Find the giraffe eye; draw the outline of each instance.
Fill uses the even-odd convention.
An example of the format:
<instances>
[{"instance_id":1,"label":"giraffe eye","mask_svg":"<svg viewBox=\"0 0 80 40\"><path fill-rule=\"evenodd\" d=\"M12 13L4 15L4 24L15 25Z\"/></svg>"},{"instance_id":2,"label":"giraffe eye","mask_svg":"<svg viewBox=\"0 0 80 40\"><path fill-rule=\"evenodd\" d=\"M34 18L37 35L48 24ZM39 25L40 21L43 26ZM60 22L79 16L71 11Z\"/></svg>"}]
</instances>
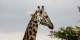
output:
<instances>
[{"instance_id":1,"label":"giraffe eye","mask_svg":"<svg viewBox=\"0 0 80 40\"><path fill-rule=\"evenodd\" d=\"M45 18L48 18L48 16L45 16Z\"/></svg>"}]
</instances>

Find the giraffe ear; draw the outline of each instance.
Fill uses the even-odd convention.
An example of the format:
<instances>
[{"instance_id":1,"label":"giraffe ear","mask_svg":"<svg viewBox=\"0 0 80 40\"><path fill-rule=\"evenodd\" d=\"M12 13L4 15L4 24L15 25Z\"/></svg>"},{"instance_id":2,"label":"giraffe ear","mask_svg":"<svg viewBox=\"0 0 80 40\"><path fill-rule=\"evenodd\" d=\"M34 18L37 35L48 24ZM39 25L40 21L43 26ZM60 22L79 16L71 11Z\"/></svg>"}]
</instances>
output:
<instances>
[{"instance_id":1,"label":"giraffe ear","mask_svg":"<svg viewBox=\"0 0 80 40\"><path fill-rule=\"evenodd\" d=\"M26 14L32 17L34 14L34 12L29 12Z\"/></svg>"}]
</instances>

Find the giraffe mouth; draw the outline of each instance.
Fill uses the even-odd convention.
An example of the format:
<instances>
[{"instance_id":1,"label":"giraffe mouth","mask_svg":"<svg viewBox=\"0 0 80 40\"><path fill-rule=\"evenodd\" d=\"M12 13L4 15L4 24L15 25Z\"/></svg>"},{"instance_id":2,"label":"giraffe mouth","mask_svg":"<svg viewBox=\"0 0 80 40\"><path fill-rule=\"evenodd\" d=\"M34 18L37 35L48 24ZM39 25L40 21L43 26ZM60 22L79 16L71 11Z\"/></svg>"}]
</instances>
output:
<instances>
[{"instance_id":1,"label":"giraffe mouth","mask_svg":"<svg viewBox=\"0 0 80 40\"><path fill-rule=\"evenodd\" d=\"M40 22L40 24L48 27L48 28L53 30L54 29L54 25L52 23L49 25L42 22Z\"/></svg>"},{"instance_id":2,"label":"giraffe mouth","mask_svg":"<svg viewBox=\"0 0 80 40\"><path fill-rule=\"evenodd\" d=\"M49 26L48 24L48 28L53 30L54 28L54 26L53 25Z\"/></svg>"}]
</instances>

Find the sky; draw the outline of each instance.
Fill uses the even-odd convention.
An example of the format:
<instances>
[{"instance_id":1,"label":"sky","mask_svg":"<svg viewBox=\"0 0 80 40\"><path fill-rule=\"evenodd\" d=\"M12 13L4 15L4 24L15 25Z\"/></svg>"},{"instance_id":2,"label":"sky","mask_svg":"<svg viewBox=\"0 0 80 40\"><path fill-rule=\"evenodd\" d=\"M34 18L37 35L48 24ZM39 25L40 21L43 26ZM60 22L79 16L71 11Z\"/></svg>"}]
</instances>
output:
<instances>
[{"instance_id":1,"label":"sky","mask_svg":"<svg viewBox=\"0 0 80 40\"><path fill-rule=\"evenodd\" d=\"M41 6L44 5L45 9L45 10L48 14L48 15L50 18L54 26L54 30L59 30L60 27L73 26L77 25L80 26L79 23L80 25L79 19L80 21L80 12L78 12L78 10L77 6L80 5L80 0L0 0L0 40L22 40L24 33L28 23L29 23L29 21L31 17L32 16L27 15L27 12L34 12L37 8L37 6ZM51 38L48 36L47 36L49 33L50 29L48 27L41 25L39 25L37 36L37 40L54 40L52 39L56 40L60 40L56 38Z\"/></svg>"}]
</instances>

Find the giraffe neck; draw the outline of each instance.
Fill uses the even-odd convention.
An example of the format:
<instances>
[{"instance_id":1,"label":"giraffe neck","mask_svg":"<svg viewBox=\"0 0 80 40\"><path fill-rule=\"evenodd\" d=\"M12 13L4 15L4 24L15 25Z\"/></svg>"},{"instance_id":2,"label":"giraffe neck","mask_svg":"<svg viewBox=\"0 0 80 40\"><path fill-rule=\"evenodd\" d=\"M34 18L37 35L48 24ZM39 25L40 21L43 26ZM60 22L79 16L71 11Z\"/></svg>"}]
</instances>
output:
<instances>
[{"instance_id":1,"label":"giraffe neck","mask_svg":"<svg viewBox=\"0 0 80 40\"><path fill-rule=\"evenodd\" d=\"M23 40L36 40L36 36L38 27L38 21L37 21L33 19L35 18L31 19L29 23L25 32L25 34L23 38Z\"/></svg>"}]
</instances>

